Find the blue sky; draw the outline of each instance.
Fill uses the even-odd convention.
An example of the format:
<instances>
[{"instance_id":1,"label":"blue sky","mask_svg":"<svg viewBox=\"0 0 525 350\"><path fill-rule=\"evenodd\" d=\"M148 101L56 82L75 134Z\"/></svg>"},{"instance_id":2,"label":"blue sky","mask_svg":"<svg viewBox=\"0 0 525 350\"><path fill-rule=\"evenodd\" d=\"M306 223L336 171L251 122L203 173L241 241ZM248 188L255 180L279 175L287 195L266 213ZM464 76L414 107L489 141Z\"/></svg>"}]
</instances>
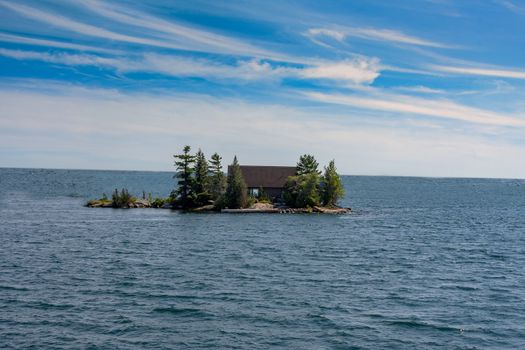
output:
<instances>
[{"instance_id":1,"label":"blue sky","mask_svg":"<svg viewBox=\"0 0 525 350\"><path fill-rule=\"evenodd\" d=\"M525 3L516 0L310 1L109 1L87 0L77 2L54 0L0 1L0 166L11 167L172 170L172 156L187 143L208 153L219 152L228 163L236 153L242 163L293 165L302 153L312 153L324 164L334 157L341 173L349 174L525 178L525 8Z\"/></svg>"}]
</instances>

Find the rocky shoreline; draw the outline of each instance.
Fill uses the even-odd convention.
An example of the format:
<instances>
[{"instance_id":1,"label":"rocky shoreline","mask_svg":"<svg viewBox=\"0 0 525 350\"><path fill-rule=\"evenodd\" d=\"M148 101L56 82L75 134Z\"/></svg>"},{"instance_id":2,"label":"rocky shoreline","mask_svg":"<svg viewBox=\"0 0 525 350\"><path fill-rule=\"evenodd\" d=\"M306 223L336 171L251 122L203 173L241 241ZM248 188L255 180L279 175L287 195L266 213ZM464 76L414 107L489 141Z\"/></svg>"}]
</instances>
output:
<instances>
[{"instance_id":1,"label":"rocky shoreline","mask_svg":"<svg viewBox=\"0 0 525 350\"><path fill-rule=\"evenodd\" d=\"M216 210L212 204L191 209L186 211L193 212L210 212L233 213L276 213L305 214L310 213L333 214L346 214L351 213L351 208L333 207L325 207L315 206L312 208L292 208L284 206L275 206L271 204L263 203L257 203L250 208L240 209L228 209ZM166 203L161 206L153 206L149 200L145 199L136 199L135 201L131 202L126 206L120 208L124 209L143 208L162 209L181 210L181 208L176 207L168 203ZM92 200L87 203L85 207L94 208L116 208L111 200Z\"/></svg>"}]
</instances>

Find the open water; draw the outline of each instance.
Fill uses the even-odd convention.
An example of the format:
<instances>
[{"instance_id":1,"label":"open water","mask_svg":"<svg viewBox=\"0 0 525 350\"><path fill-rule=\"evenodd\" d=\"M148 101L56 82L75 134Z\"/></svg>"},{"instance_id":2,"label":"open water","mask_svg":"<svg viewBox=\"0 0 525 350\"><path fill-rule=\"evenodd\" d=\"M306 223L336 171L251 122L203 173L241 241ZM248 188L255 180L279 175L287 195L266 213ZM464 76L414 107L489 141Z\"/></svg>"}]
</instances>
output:
<instances>
[{"instance_id":1,"label":"open water","mask_svg":"<svg viewBox=\"0 0 525 350\"><path fill-rule=\"evenodd\" d=\"M342 216L287 214L188 214L156 209L93 209L82 207L86 200L125 186L138 195L144 190L155 195L168 195L174 183L171 173L19 169L0 169L0 348L69 349L495 349L525 349L525 180L446 179L381 177L343 177L348 194L342 203L355 209L354 214Z\"/></svg>"}]
</instances>

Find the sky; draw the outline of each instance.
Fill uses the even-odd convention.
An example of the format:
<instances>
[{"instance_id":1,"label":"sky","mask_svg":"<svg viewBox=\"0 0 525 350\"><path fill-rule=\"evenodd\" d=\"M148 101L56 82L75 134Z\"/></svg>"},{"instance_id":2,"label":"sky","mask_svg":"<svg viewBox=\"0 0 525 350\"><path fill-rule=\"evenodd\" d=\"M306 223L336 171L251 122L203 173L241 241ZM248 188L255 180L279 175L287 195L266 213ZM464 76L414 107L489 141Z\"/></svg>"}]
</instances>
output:
<instances>
[{"instance_id":1,"label":"sky","mask_svg":"<svg viewBox=\"0 0 525 350\"><path fill-rule=\"evenodd\" d=\"M228 165L236 154L241 164L274 165L294 165L302 153L314 154L322 166L334 158L340 173L359 175L525 178L525 2L514 0L454 0L252 1L173 1L169 0L133 1L0 0L0 167L18 167L173 171L173 157L187 144L209 155L217 151Z\"/></svg>"}]
</instances>

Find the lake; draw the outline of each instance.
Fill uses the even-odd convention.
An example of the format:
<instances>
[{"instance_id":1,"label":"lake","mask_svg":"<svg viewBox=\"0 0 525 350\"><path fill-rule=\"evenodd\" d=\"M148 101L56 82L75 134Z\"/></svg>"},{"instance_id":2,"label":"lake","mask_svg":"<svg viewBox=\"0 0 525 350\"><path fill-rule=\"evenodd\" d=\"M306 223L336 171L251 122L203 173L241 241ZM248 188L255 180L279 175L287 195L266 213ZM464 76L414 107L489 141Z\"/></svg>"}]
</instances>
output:
<instances>
[{"instance_id":1,"label":"lake","mask_svg":"<svg viewBox=\"0 0 525 350\"><path fill-rule=\"evenodd\" d=\"M173 173L148 172L18 169L0 169L0 348L107 349L196 349L210 348L259 349L516 349L525 347L525 180L510 180L343 176L347 195L341 204L354 208L353 214L339 216L312 214L190 214L158 209L95 209L82 206L87 200L126 186L134 194L168 195L174 185Z\"/></svg>"}]
</instances>

